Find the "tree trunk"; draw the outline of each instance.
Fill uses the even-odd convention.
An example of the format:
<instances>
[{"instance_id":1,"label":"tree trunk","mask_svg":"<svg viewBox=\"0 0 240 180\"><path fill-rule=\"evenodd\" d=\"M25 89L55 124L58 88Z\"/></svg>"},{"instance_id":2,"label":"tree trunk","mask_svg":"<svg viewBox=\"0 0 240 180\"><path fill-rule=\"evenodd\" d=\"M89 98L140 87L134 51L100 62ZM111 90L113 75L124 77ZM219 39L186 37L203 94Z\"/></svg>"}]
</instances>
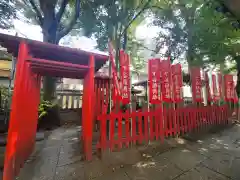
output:
<instances>
[{"instance_id":1,"label":"tree trunk","mask_svg":"<svg viewBox=\"0 0 240 180\"><path fill-rule=\"evenodd\" d=\"M235 59L237 66L237 77L236 92L239 99L240 96L240 56L237 56Z\"/></svg>"},{"instance_id":2,"label":"tree trunk","mask_svg":"<svg viewBox=\"0 0 240 180\"><path fill-rule=\"evenodd\" d=\"M56 23L55 15L50 14L49 17L50 18L44 18L43 33L43 42L45 42L53 44L57 44L59 43L57 39L56 40L57 28L57 21ZM55 97L56 83L57 79L53 77L45 76L43 80L43 99L47 101L51 101L55 99Z\"/></svg>"},{"instance_id":3,"label":"tree trunk","mask_svg":"<svg viewBox=\"0 0 240 180\"><path fill-rule=\"evenodd\" d=\"M45 76L43 80L43 99L47 101L51 101L50 102L54 100L55 98L56 82L57 79L52 77L46 76Z\"/></svg>"}]
</instances>

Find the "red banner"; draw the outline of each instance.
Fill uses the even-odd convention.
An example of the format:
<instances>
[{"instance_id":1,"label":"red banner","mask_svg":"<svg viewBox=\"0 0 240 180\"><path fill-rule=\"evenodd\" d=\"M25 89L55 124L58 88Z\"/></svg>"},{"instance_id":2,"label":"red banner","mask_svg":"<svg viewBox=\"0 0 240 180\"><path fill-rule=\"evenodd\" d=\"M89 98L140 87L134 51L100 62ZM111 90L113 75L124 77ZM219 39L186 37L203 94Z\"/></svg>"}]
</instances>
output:
<instances>
[{"instance_id":1,"label":"red banner","mask_svg":"<svg viewBox=\"0 0 240 180\"><path fill-rule=\"evenodd\" d=\"M172 90L171 67L171 63L169 59L167 60L161 61L160 65L161 77L161 96L163 101L168 102L172 102L172 93L171 95Z\"/></svg>"},{"instance_id":2,"label":"red banner","mask_svg":"<svg viewBox=\"0 0 240 180\"><path fill-rule=\"evenodd\" d=\"M211 90L210 87L208 74L209 73L205 72L205 81L207 93L207 98L208 102L211 102L212 100Z\"/></svg>"},{"instance_id":3,"label":"red banner","mask_svg":"<svg viewBox=\"0 0 240 180\"><path fill-rule=\"evenodd\" d=\"M181 66L180 64L175 64L177 65L173 65L171 66L172 74L173 90L173 101L177 103L182 101L183 100L182 97L182 91L181 89L183 85L182 71Z\"/></svg>"},{"instance_id":4,"label":"red banner","mask_svg":"<svg viewBox=\"0 0 240 180\"><path fill-rule=\"evenodd\" d=\"M113 83L114 88L115 86L114 91L114 97L120 97L118 98L122 97L120 95L120 88L118 78L116 67L115 63L115 59L114 57L115 53L112 45L110 41L109 41L108 45L109 51L109 55L112 69Z\"/></svg>"},{"instance_id":5,"label":"red banner","mask_svg":"<svg viewBox=\"0 0 240 180\"><path fill-rule=\"evenodd\" d=\"M160 75L159 66L160 60L158 59L152 59L148 61L148 71L149 89L149 102L152 104L156 104L160 102L159 88L160 80Z\"/></svg>"},{"instance_id":6,"label":"red banner","mask_svg":"<svg viewBox=\"0 0 240 180\"><path fill-rule=\"evenodd\" d=\"M233 75L224 75L225 89L225 100L228 101L232 101L234 98L233 89L234 91L233 85L234 87L233 83L234 85L233 79Z\"/></svg>"},{"instance_id":7,"label":"red banner","mask_svg":"<svg viewBox=\"0 0 240 180\"><path fill-rule=\"evenodd\" d=\"M213 99L216 103L220 98L218 90L217 85L216 75L214 74L212 74L212 80L213 94Z\"/></svg>"},{"instance_id":8,"label":"red banner","mask_svg":"<svg viewBox=\"0 0 240 180\"><path fill-rule=\"evenodd\" d=\"M223 81L222 74L219 73L218 76L218 83L219 95L220 99L223 98L223 93L222 89Z\"/></svg>"},{"instance_id":9,"label":"red banner","mask_svg":"<svg viewBox=\"0 0 240 180\"><path fill-rule=\"evenodd\" d=\"M130 102L131 91L130 82L130 59L129 55L124 53L125 52L121 50L120 53L120 73L122 89L122 103L125 104L129 104Z\"/></svg>"},{"instance_id":10,"label":"red banner","mask_svg":"<svg viewBox=\"0 0 240 180\"><path fill-rule=\"evenodd\" d=\"M193 101L196 102L201 102L203 101L202 92L202 88L201 75L200 68L196 67L193 67L191 70L191 75L192 87L192 91Z\"/></svg>"}]
</instances>

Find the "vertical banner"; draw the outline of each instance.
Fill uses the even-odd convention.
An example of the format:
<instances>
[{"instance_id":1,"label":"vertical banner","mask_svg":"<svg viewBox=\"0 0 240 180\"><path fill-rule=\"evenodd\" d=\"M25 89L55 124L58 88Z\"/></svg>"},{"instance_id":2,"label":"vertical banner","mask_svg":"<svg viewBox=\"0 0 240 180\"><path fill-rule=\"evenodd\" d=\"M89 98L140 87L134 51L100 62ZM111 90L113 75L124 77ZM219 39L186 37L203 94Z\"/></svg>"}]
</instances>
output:
<instances>
[{"instance_id":1,"label":"vertical banner","mask_svg":"<svg viewBox=\"0 0 240 180\"><path fill-rule=\"evenodd\" d=\"M172 102L172 88L171 65L170 59L162 61L161 61L160 65L161 77L161 93L162 101L167 102Z\"/></svg>"},{"instance_id":2,"label":"vertical banner","mask_svg":"<svg viewBox=\"0 0 240 180\"><path fill-rule=\"evenodd\" d=\"M209 77L207 72L205 72L205 80L207 95L207 101L210 102L212 101L212 97L211 92L209 81Z\"/></svg>"},{"instance_id":3,"label":"vertical banner","mask_svg":"<svg viewBox=\"0 0 240 180\"><path fill-rule=\"evenodd\" d=\"M160 102L159 87L160 79L160 75L159 66L160 60L158 59L150 59L148 62L148 71L149 89L149 102L152 104L156 104Z\"/></svg>"},{"instance_id":4,"label":"vertical banner","mask_svg":"<svg viewBox=\"0 0 240 180\"><path fill-rule=\"evenodd\" d=\"M181 102L183 100L182 97L182 91L181 89L183 85L183 81L182 74L181 66L180 64L176 64L171 66L172 73L172 77L173 91L173 101L177 103Z\"/></svg>"},{"instance_id":5,"label":"vertical banner","mask_svg":"<svg viewBox=\"0 0 240 180\"><path fill-rule=\"evenodd\" d=\"M130 103L130 99L131 93L130 94L131 89L130 84L130 59L128 54L125 54L123 50L121 50L120 53L120 69L121 85L121 89L122 99L121 99L123 104L128 104Z\"/></svg>"},{"instance_id":6,"label":"vertical banner","mask_svg":"<svg viewBox=\"0 0 240 180\"><path fill-rule=\"evenodd\" d=\"M221 100L223 97L223 90L222 92L223 81L222 74L220 73L218 73L218 82L219 96Z\"/></svg>"},{"instance_id":7,"label":"vertical banner","mask_svg":"<svg viewBox=\"0 0 240 180\"><path fill-rule=\"evenodd\" d=\"M225 100L228 101L232 101L233 99L233 94L234 96L233 91L233 82L234 84L233 79L233 75L226 74L228 75L224 75L225 89Z\"/></svg>"},{"instance_id":8,"label":"vertical banner","mask_svg":"<svg viewBox=\"0 0 240 180\"><path fill-rule=\"evenodd\" d=\"M114 96L116 97L120 97L118 98L122 97L120 95L120 88L118 78L117 71L115 63L115 57L114 59L115 53L113 47L110 41L109 40L108 46L109 50L109 54L112 70L113 86L115 87L114 90Z\"/></svg>"},{"instance_id":9,"label":"vertical banner","mask_svg":"<svg viewBox=\"0 0 240 180\"><path fill-rule=\"evenodd\" d=\"M219 99L219 95L217 85L216 75L214 74L212 74L212 80L213 94L213 98L214 102L217 102Z\"/></svg>"},{"instance_id":10,"label":"vertical banner","mask_svg":"<svg viewBox=\"0 0 240 180\"><path fill-rule=\"evenodd\" d=\"M201 75L200 68L196 67L192 67L194 68L191 68L191 75L192 87L192 91L193 101L196 102L201 102L203 101L202 92L202 88Z\"/></svg>"}]
</instances>

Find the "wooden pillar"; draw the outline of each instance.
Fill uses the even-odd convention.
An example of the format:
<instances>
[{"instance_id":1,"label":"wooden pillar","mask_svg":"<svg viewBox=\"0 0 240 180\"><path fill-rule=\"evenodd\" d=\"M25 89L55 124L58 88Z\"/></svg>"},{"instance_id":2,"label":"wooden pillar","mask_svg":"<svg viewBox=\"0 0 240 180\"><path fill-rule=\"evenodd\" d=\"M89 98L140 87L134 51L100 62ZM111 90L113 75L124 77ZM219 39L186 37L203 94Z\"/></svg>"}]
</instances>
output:
<instances>
[{"instance_id":1,"label":"wooden pillar","mask_svg":"<svg viewBox=\"0 0 240 180\"><path fill-rule=\"evenodd\" d=\"M24 81L25 77L24 76L24 62L26 59L28 55L28 48L26 43L25 42L21 42L19 48L18 59L16 69L16 75L14 83L14 89L12 98L11 109L9 124L7 143L7 145L5 155L4 165L3 180L12 180L16 176L20 169L20 165L24 162L22 162L21 153L21 149L23 148L21 145L21 134L20 129L23 118L22 108L22 104L23 98L22 100Z\"/></svg>"},{"instance_id":2,"label":"wooden pillar","mask_svg":"<svg viewBox=\"0 0 240 180\"><path fill-rule=\"evenodd\" d=\"M83 97L84 95L83 102L83 108L82 117L83 127L82 125L83 131L83 146L86 159L87 160L91 160L92 158L92 146L93 126L93 121L95 108L93 107L94 103L94 77L95 65L94 56L90 56L89 65L89 71L85 78L84 79L84 92Z\"/></svg>"},{"instance_id":3,"label":"wooden pillar","mask_svg":"<svg viewBox=\"0 0 240 180\"><path fill-rule=\"evenodd\" d=\"M28 88L26 92L25 91L26 95L25 97L28 97L28 101L25 103L27 103L25 107L25 123L23 124L28 124L28 127L23 127L21 128L25 130L25 136L26 142L25 149L26 159L29 157L34 149L35 143L36 134L38 121L38 108L40 101L41 78L39 75L33 73L30 68L29 63L27 66L27 75L26 79L28 79Z\"/></svg>"}]
</instances>

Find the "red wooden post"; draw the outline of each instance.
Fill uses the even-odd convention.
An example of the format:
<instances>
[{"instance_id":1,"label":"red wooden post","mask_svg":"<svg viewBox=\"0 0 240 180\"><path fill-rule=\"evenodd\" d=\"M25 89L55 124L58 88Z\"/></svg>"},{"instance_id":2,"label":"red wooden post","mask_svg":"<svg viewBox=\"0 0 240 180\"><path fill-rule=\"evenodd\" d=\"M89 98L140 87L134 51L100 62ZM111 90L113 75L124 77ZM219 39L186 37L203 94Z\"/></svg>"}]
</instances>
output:
<instances>
[{"instance_id":1,"label":"red wooden post","mask_svg":"<svg viewBox=\"0 0 240 180\"><path fill-rule=\"evenodd\" d=\"M141 111L138 111L137 115L139 115L137 117L139 122L138 126L139 130L139 143L142 143L143 139L143 125L142 121L143 115Z\"/></svg>"},{"instance_id":2,"label":"red wooden post","mask_svg":"<svg viewBox=\"0 0 240 180\"><path fill-rule=\"evenodd\" d=\"M85 154L85 136L86 132L85 134L86 128L85 130L86 126L86 123L84 123L88 120L86 120L87 116L86 113L87 101L86 97L87 98L88 87L87 85L88 77L87 75L84 79L83 86L84 84L83 88L82 103L82 134L80 138L82 141L83 146L82 148L84 149L82 149Z\"/></svg>"},{"instance_id":3,"label":"red wooden post","mask_svg":"<svg viewBox=\"0 0 240 180\"><path fill-rule=\"evenodd\" d=\"M27 44L25 42L21 42L19 48L18 63L17 61L16 74L14 84L14 90L12 100L10 117L8 133L7 145L5 155L4 167L3 180L10 180L14 179L15 173L19 171L19 167L21 160L21 159L17 158L22 155L18 153L19 135L19 131L20 125L22 118L22 113L20 109L21 107L21 102L23 101L22 96L22 83L24 80L23 74L24 70L24 60L27 58L28 52Z\"/></svg>"},{"instance_id":4,"label":"red wooden post","mask_svg":"<svg viewBox=\"0 0 240 180\"><path fill-rule=\"evenodd\" d=\"M92 145L93 127L94 109L93 105L95 104L93 103L94 99L94 75L95 67L94 56L90 56L89 65L89 71L85 78L84 79L84 86L85 92L84 90L83 109L82 117L83 125L83 129L84 129L83 134L84 148L87 161L92 159Z\"/></svg>"},{"instance_id":5,"label":"red wooden post","mask_svg":"<svg viewBox=\"0 0 240 180\"><path fill-rule=\"evenodd\" d=\"M31 112L32 105L31 107L29 103L32 103L28 100L32 99L31 88L31 83L29 71L29 66L25 60L24 61L24 70L22 75L24 76L24 81L22 82L23 84L21 91L22 91L21 99L22 99L21 107L18 108L21 108L22 117L21 122L22 122L19 127L20 135L20 141L19 145L21 152L21 167L27 158L28 157L29 141L28 142L29 134L29 129L31 129L31 123L29 124L27 123L31 117L32 111ZM26 124L28 124L28 128L26 128Z\"/></svg>"},{"instance_id":6,"label":"red wooden post","mask_svg":"<svg viewBox=\"0 0 240 180\"><path fill-rule=\"evenodd\" d=\"M34 148L35 143L36 133L38 122L38 108L40 101L41 80L41 76L38 75L33 73L30 68L28 68L29 74L29 79L31 83L30 85L31 85L30 91L31 97L29 104L29 107L31 107L31 116L28 120L27 124L30 124L31 128L29 128L29 136L28 141L29 143L28 156L31 154Z\"/></svg>"}]
</instances>

